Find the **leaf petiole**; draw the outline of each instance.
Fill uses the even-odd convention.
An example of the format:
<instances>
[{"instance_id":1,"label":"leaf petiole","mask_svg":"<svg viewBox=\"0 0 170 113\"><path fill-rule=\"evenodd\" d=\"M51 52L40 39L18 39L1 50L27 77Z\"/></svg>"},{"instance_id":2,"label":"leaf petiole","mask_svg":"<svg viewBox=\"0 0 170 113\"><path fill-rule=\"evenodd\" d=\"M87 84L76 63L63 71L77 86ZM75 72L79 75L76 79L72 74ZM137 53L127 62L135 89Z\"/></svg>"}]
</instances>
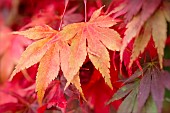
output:
<instances>
[{"instance_id":1,"label":"leaf petiole","mask_svg":"<svg viewBox=\"0 0 170 113\"><path fill-rule=\"evenodd\" d=\"M66 10L69 0L65 0L65 5L63 13L61 17L61 19L60 24L58 30L60 30L62 26L64 15L66 11Z\"/></svg>"},{"instance_id":2,"label":"leaf petiole","mask_svg":"<svg viewBox=\"0 0 170 113\"><path fill-rule=\"evenodd\" d=\"M84 0L85 12L85 23L87 20L87 0Z\"/></svg>"}]
</instances>

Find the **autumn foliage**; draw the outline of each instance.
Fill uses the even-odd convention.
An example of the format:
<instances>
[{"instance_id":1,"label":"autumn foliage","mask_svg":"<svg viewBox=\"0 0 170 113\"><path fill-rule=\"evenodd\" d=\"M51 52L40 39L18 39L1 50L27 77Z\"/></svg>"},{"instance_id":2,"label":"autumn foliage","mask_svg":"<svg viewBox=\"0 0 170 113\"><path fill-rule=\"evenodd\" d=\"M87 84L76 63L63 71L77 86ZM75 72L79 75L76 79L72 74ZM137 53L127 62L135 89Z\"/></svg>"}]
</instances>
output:
<instances>
[{"instance_id":1,"label":"autumn foliage","mask_svg":"<svg viewBox=\"0 0 170 113\"><path fill-rule=\"evenodd\" d=\"M170 78L170 25L170 0L40 0L2 0L0 3L0 90L0 113L12 112L31 113L57 112L70 113L147 113L166 113L170 112Z\"/></svg>"}]
</instances>

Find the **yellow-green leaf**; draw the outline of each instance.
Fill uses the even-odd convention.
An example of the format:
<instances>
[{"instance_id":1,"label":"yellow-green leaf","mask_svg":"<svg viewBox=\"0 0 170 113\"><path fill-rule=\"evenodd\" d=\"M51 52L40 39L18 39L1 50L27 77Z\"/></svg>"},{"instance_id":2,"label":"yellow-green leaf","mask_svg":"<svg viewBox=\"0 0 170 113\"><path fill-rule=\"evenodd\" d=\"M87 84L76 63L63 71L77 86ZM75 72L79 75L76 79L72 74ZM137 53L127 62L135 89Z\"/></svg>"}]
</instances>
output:
<instances>
[{"instance_id":1,"label":"yellow-green leaf","mask_svg":"<svg viewBox=\"0 0 170 113\"><path fill-rule=\"evenodd\" d=\"M167 25L166 20L164 14L161 10L158 10L153 16L150 21L152 22L152 33L153 39L155 43L155 47L157 48L157 50L158 53L160 66L162 69L163 65L162 67L163 59L164 52L166 37L167 39Z\"/></svg>"},{"instance_id":2,"label":"yellow-green leaf","mask_svg":"<svg viewBox=\"0 0 170 113\"><path fill-rule=\"evenodd\" d=\"M140 54L141 53L143 53L145 48L147 45L150 39L151 35L151 26L149 22L148 21L144 27L144 32L143 33L138 36L140 37L136 37L135 40L133 47L132 53L129 65L130 68L133 62Z\"/></svg>"},{"instance_id":3,"label":"yellow-green leaf","mask_svg":"<svg viewBox=\"0 0 170 113\"><path fill-rule=\"evenodd\" d=\"M123 54L125 50L125 49L132 39L138 36L140 31L143 24L143 21L141 21L141 17L142 16L138 15L136 16L132 19L133 20L129 22L126 27L127 27L127 30L125 32L125 37L123 38L123 42L120 52L120 58L122 62L123 59Z\"/></svg>"}]
</instances>

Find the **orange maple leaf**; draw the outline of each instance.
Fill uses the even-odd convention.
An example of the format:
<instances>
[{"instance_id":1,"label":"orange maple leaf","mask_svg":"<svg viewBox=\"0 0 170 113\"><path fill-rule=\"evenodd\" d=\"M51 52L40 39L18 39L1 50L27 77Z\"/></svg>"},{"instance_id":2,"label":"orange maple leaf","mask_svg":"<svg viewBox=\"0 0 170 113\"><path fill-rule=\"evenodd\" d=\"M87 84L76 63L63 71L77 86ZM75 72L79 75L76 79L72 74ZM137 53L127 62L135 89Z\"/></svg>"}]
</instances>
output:
<instances>
[{"instance_id":1,"label":"orange maple leaf","mask_svg":"<svg viewBox=\"0 0 170 113\"><path fill-rule=\"evenodd\" d=\"M112 88L112 84L111 84L109 71L110 65L109 60L110 62L109 54L107 49L115 51L119 51L119 50L121 46L121 39L118 33L112 29L108 28L116 24L116 22L111 18L107 15L105 15L99 16L101 15L101 11L103 7L101 7L101 8L97 10L92 14L91 19L87 22L76 23L68 25L65 27L63 29L59 34L61 35L62 40L70 42L71 54L70 52L69 61L69 73L65 75L67 82L66 87L69 85L73 78L79 70L86 58L87 54L94 65L100 72L103 76L106 82L110 88ZM69 34L67 33L70 32Z\"/></svg>"},{"instance_id":2,"label":"orange maple leaf","mask_svg":"<svg viewBox=\"0 0 170 113\"><path fill-rule=\"evenodd\" d=\"M39 66L37 75L36 84L37 85L36 89L38 92L39 103L41 103L44 93L45 90L50 82L56 77L56 73L52 73L55 75L50 74L55 70L53 70L54 68L52 67L56 66L55 62L53 62L50 60L46 58L50 58L49 57L53 58L54 54L52 53L53 51L52 46L53 48L53 41L52 43L53 36L54 38L57 33L57 31L46 25L44 26L37 26L33 28L31 28L27 30L18 32L14 32L14 34L17 34L22 35L30 39L33 39L38 41L36 41L34 42L26 48L26 49L22 54L20 59L12 74L10 79L12 79L15 75L17 73L20 71L30 67L35 64L39 62L40 62L40 66ZM57 60L56 58L52 60L55 61ZM57 71L57 67L55 67L56 72ZM51 66L51 68L49 68L49 66L50 64ZM47 68L44 68L44 66L47 66ZM51 65L52 63L54 65ZM40 39L38 40L36 39ZM58 61L57 63L59 63Z\"/></svg>"},{"instance_id":3,"label":"orange maple leaf","mask_svg":"<svg viewBox=\"0 0 170 113\"><path fill-rule=\"evenodd\" d=\"M86 58L87 54L94 65L101 73L105 79L105 81L112 89L112 85L110 79L110 72L109 70L110 66L109 59L110 61L109 54L107 49L115 51L119 51L121 44L121 39L118 33L112 29L108 28L116 24L114 20L107 15L100 16L102 8L101 8L94 12L89 22L84 22L71 24L66 26L59 32L53 29L48 26L37 26L33 28L27 29L29 30L19 32L15 32L15 34L23 35L31 39L38 40L30 45L25 51L22 55L18 64L12 74L11 80L15 74L20 71L31 66L36 63L40 62L36 79L36 90L38 93L38 100L40 104L41 104L46 89L49 83L57 77L60 67L67 81L65 88L72 82L83 96L83 92L81 88L80 79L78 75L79 70ZM86 42L87 39L87 44Z\"/></svg>"}]
</instances>

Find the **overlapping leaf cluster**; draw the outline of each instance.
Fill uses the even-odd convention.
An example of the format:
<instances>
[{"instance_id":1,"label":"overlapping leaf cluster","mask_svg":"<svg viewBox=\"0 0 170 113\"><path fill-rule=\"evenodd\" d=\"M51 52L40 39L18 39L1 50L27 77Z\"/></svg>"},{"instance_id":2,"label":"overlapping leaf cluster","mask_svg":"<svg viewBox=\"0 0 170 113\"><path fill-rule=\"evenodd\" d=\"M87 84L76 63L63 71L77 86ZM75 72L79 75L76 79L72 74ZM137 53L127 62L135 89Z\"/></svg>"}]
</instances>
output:
<instances>
[{"instance_id":1,"label":"overlapping leaf cluster","mask_svg":"<svg viewBox=\"0 0 170 113\"><path fill-rule=\"evenodd\" d=\"M5 73L9 76L14 64L18 61L18 64L12 74L11 79L21 71L30 68L35 64L39 63L36 79L36 87L32 88L32 92L35 89L38 95L38 101L41 106L42 100L45 104L40 107L40 112L42 112L50 106L59 107L63 113L65 112L67 99L64 96L64 91L71 83L76 87L84 99L85 100L84 94L90 100L87 100L90 107L96 111L100 111L96 107L101 106L103 111L105 112L105 107L103 107L103 103L108 99L119 85L110 80L111 77L116 80L118 79L117 74L120 72L122 78L127 77L123 87L119 89L108 103L112 103L114 107L120 105L118 104L114 105L114 101L124 98L124 99L118 109L118 113L141 113L147 113L156 112L161 113L162 109L162 104L164 100L165 89L170 90L170 75L168 71L163 70L163 64L164 49L167 43L165 43L167 38L168 27L170 20L170 4L169 0L113 0L110 6L106 7L107 13L102 14L102 3L106 3L106 0L97 0L95 2L100 9L97 10L91 15L92 10L96 9L97 7L90 6L86 0L84 1L88 14L84 15L90 18L88 22L78 22L83 20L83 14L80 13L82 8L74 7L65 12L68 2L79 4L83 1L72 1L66 0L64 12L62 15L56 13L62 13L54 8L59 8L58 4L62 6L62 11L64 4L63 0L54 5L55 1L49 1L53 4L48 4L47 11L34 14L31 22L21 28L22 30L28 28L27 30L14 32L12 34L17 34L15 40L2 37L8 35L0 33L0 44L2 48L0 51L0 75ZM142 56L146 49L151 49L149 52L157 50L158 55L154 53L154 59L158 60L157 57L159 58L159 65L152 62L152 55L150 60ZM33 43L26 48L19 61L17 60L26 45L26 39L21 36L27 37L29 41L33 39ZM119 52L114 52L113 61L111 61L116 69L111 69L110 62L110 51L121 51ZM80 82L81 74L85 74L82 78L88 76L88 82L84 83ZM116 25L116 28L122 28L118 34L112 27ZM98 86L104 89L104 95L102 91L100 95L94 93L100 93ZM25 104L28 108L33 102L24 104L24 108L16 107L21 109L25 109ZM52 28L52 27L57 28L62 26L66 26L59 31ZM122 19L124 21L117 21L121 24L117 24L114 18ZM60 79L64 76L67 81L66 84ZM91 63L90 66L84 66L87 60ZM43 0L42 2L46 8L47 0ZM54 83L49 89L49 85L53 80L54 80ZM13 46L9 46L9 43L2 43L5 42L12 42ZM138 65L139 69L131 75ZM148 44L152 43L153 48L149 48ZM112 7L116 8L113 11L109 12ZM100 78L100 73L104 80L103 82ZM21 52L17 52L17 48L22 50ZM59 86L64 83L65 88ZM17 8L21 0L15 0L20 1L15 7ZM96 69L94 70L88 68L93 68L93 64ZM59 23L60 19L62 25L59 27ZM132 65L135 60L137 65ZM122 42L120 35L124 38ZM19 34L21 38L16 38ZM13 53L17 58L13 58ZM10 63L5 63L7 59ZM89 73L84 73L85 69ZM164 66L169 64L167 61ZM61 80L55 80L57 77ZM143 65L143 69L139 66ZM105 86L104 83L105 82L108 86ZM113 88L113 84L117 84ZM89 104L97 104L96 106ZM2 111L4 111L6 107L3 108ZM129 65L129 67L123 67L125 66ZM34 12L35 8L31 11ZM2 7L0 2L0 8ZM111 14L114 17L110 17ZM109 107L107 106L107 112ZM120 56L120 61L118 60ZM102 99L97 99L102 97ZM13 13L17 14L18 12ZM81 87L82 84L83 90Z\"/></svg>"},{"instance_id":2,"label":"overlapping leaf cluster","mask_svg":"<svg viewBox=\"0 0 170 113\"><path fill-rule=\"evenodd\" d=\"M125 81L125 85L117 91L112 98L108 103L126 97L118 109L118 113L122 113L126 111L128 113L148 113L152 112L157 113L162 113L162 105L164 100L165 88L169 90L169 84L170 78L169 80L170 75L168 71L163 70L163 62L164 50L166 43L167 35L169 30L168 25L170 21L170 2L167 0L132 0L134 1L128 0L121 0L115 3L120 4L111 12L116 13L112 16L115 18L123 16L124 20L124 24L122 26L125 24L126 31L124 33L123 43L120 52L120 58L122 62L128 62L123 60L127 60L125 55L130 55L126 54L127 48L129 45L133 44L132 52L130 57L129 68L132 68L132 63L136 60L142 59L145 62L149 62L144 58L138 58L144 52L146 47L148 49L152 49L147 46L153 39L154 43L153 48L156 48L157 50L159 61L159 66L152 63L148 65L144 63L144 68L137 71ZM153 61L152 56L150 56L151 62ZM155 59L156 59L157 55L154 55ZM134 43L133 41L134 38Z\"/></svg>"},{"instance_id":3,"label":"overlapping leaf cluster","mask_svg":"<svg viewBox=\"0 0 170 113\"><path fill-rule=\"evenodd\" d=\"M150 0L152 1L144 0L137 0L133 1L129 0L124 0L117 9L119 9L115 15L115 17L117 17L124 14L125 21L127 24L126 26L127 30L125 31L125 35L123 41L123 47L122 45L120 55L122 61L123 59L123 54L127 46L132 39L135 38L135 41L134 41L132 53L129 65L130 68L135 59L137 59L140 54L144 52L144 50L152 37L154 41L155 45L155 48L157 48L158 57L159 57L160 66L162 69L163 58L164 54L165 42L167 38L167 22L170 22L170 2L167 0Z\"/></svg>"},{"instance_id":4,"label":"overlapping leaf cluster","mask_svg":"<svg viewBox=\"0 0 170 113\"><path fill-rule=\"evenodd\" d=\"M118 110L118 113L122 113L126 108L126 112L129 113L134 113L138 112L143 113L150 113L148 112L161 113L162 111L162 106L164 99L165 89L168 88L166 89L170 90L170 74L168 71L160 70L159 67L152 65L152 64L144 67L143 71L138 70L129 78L124 82L126 84L118 90L109 101L108 103L118 100L128 95L124 100L120 106ZM138 77L139 77L142 76L142 77L141 81Z\"/></svg>"}]
</instances>

